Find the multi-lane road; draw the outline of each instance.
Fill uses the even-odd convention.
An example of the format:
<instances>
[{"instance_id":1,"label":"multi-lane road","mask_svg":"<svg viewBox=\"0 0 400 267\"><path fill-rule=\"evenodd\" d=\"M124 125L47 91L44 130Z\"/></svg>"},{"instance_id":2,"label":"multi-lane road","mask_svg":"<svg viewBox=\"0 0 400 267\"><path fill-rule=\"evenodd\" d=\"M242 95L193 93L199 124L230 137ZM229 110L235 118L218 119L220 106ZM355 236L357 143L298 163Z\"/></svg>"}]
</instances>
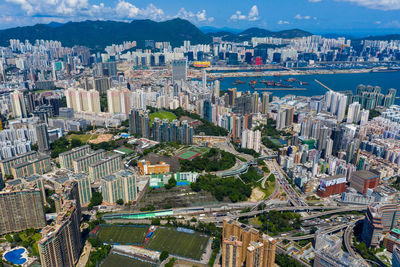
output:
<instances>
[{"instance_id":1,"label":"multi-lane road","mask_svg":"<svg viewBox=\"0 0 400 267\"><path fill-rule=\"evenodd\" d=\"M293 206L308 206L308 205L300 196L289 183L286 179L284 175L282 170L274 158L272 161L266 161L267 165L271 171L275 176L276 182L278 182L285 192L287 196L289 201L291 202Z\"/></svg>"}]
</instances>

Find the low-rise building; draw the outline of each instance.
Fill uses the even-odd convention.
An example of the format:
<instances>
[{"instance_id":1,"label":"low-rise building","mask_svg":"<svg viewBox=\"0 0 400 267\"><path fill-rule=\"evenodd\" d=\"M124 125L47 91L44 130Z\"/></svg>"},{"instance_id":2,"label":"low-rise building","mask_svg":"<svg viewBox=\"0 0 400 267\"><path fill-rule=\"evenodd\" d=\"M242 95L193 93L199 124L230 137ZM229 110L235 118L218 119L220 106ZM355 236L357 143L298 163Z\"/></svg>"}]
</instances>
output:
<instances>
[{"instance_id":1,"label":"low-rise building","mask_svg":"<svg viewBox=\"0 0 400 267\"><path fill-rule=\"evenodd\" d=\"M378 172L371 170L370 171L366 170L360 170L362 171L357 171L352 173L351 175L350 182L350 186L357 190L357 192L364 194L366 194L368 188L372 189L378 186L379 184L380 179L380 175Z\"/></svg>"},{"instance_id":2,"label":"low-rise building","mask_svg":"<svg viewBox=\"0 0 400 267\"><path fill-rule=\"evenodd\" d=\"M138 162L138 166L142 175L166 173L170 172L170 165L164 162L161 162L158 164L151 165L150 162L151 161L141 160Z\"/></svg>"},{"instance_id":3,"label":"low-rise building","mask_svg":"<svg viewBox=\"0 0 400 267\"><path fill-rule=\"evenodd\" d=\"M346 176L344 175L336 175L331 177L323 178L322 177L321 182L317 191L318 196L323 197L328 197L335 194L340 194L346 191Z\"/></svg>"}]
</instances>

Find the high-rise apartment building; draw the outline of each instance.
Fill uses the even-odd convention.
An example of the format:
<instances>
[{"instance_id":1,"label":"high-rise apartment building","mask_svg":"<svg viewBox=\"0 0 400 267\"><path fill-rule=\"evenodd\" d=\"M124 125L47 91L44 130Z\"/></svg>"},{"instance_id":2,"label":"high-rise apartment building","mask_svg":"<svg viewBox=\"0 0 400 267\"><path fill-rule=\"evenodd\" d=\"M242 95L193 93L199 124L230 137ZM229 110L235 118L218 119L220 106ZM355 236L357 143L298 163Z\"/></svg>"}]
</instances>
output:
<instances>
[{"instance_id":1,"label":"high-rise apartment building","mask_svg":"<svg viewBox=\"0 0 400 267\"><path fill-rule=\"evenodd\" d=\"M91 150L90 145L84 145L84 146L73 148L73 149L59 154L59 157L60 167L63 168L72 170L74 168L73 165L73 160L74 160L83 156L87 155Z\"/></svg>"},{"instance_id":2,"label":"high-rise apartment building","mask_svg":"<svg viewBox=\"0 0 400 267\"><path fill-rule=\"evenodd\" d=\"M40 123L35 126L38 144L38 147L39 151L43 152L44 151L48 151L50 148L49 136L48 133L47 124L43 123Z\"/></svg>"},{"instance_id":3,"label":"high-rise apartment building","mask_svg":"<svg viewBox=\"0 0 400 267\"><path fill-rule=\"evenodd\" d=\"M75 173L88 172L89 170L89 166L94 163L99 161L104 158L105 158L105 150L101 149L95 151L87 153L87 154L73 160L73 169Z\"/></svg>"},{"instance_id":4,"label":"high-rise apartment building","mask_svg":"<svg viewBox=\"0 0 400 267\"><path fill-rule=\"evenodd\" d=\"M98 91L102 95L106 93L107 90L111 88L111 78L107 77L96 77L98 78L93 78L93 86L94 90ZM87 90L89 89L87 88L86 88Z\"/></svg>"},{"instance_id":5,"label":"high-rise apartment building","mask_svg":"<svg viewBox=\"0 0 400 267\"><path fill-rule=\"evenodd\" d=\"M262 104L261 113L264 114L268 114L269 108L269 101L270 93L268 92L263 92L262 95Z\"/></svg>"},{"instance_id":6,"label":"high-rise apartment building","mask_svg":"<svg viewBox=\"0 0 400 267\"><path fill-rule=\"evenodd\" d=\"M119 155L115 155L108 158L103 159L94 163L89 166L89 176L91 180L91 182L95 182L100 180L102 178L118 171L121 170L122 166L122 161L120 156Z\"/></svg>"},{"instance_id":7,"label":"high-rise apartment building","mask_svg":"<svg viewBox=\"0 0 400 267\"><path fill-rule=\"evenodd\" d=\"M194 131L193 127L189 125L187 121L185 120L180 123L178 120L173 120L171 124L168 119L159 120L161 119L155 117L152 127L152 133L153 140L160 142L179 141L183 144L187 144L189 145L193 143L193 139Z\"/></svg>"},{"instance_id":8,"label":"high-rise apartment building","mask_svg":"<svg viewBox=\"0 0 400 267\"><path fill-rule=\"evenodd\" d=\"M362 234L362 238L366 245L369 246L375 247L379 245L380 241L384 234L388 233L393 228L400 217L400 206L396 203L377 203L369 204L367 211L364 221Z\"/></svg>"},{"instance_id":9,"label":"high-rise apartment building","mask_svg":"<svg viewBox=\"0 0 400 267\"><path fill-rule=\"evenodd\" d=\"M254 92L252 96L252 113L258 113L259 111L259 94L256 92Z\"/></svg>"},{"instance_id":10,"label":"high-rise apartment building","mask_svg":"<svg viewBox=\"0 0 400 267\"><path fill-rule=\"evenodd\" d=\"M259 242L251 241L249 247L247 248L246 267L262 267L263 261L264 250L264 246L262 242Z\"/></svg>"},{"instance_id":11,"label":"high-rise apartment building","mask_svg":"<svg viewBox=\"0 0 400 267\"><path fill-rule=\"evenodd\" d=\"M183 80L181 81L186 81L187 77L187 59L181 59L179 60L173 60L171 64L172 66L172 80L174 81Z\"/></svg>"},{"instance_id":12,"label":"high-rise apartment building","mask_svg":"<svg viewBox=\"0 0 400 267\"><path fill-rule=\"evenodd\" d=\"M14 157L8 158L5 159L0 161L0 167L2 178L6 177L7 176L12 175L12 171L11 167L15 165L20 164L34 159L38 156L37 155L36 151L31 151L24 154L18 155Z\"/></svg>"},{"instance_id":13,"label":"high-rise apartment building","mask_svg":"<svg viewBox=\"0 0 400 267\"><path fill-rule=\"evenodd\" d=\"M228 105L232 107L234 106L237 92L237 88L230 88L227 90L228 98Z\"/></svg>"},{"instance_id":14,"label":"high-rise apartment building","mask_svg":"<svg viewBox=\"0 0 400 267\"><path fill-rule=\"evenodd\" d=\"M81 88L70 88L65 91L65 94L68 108L72 108L76 112L82 112L99 113L101 112L100 105L100 93L94 89L87 91Z\"/></svg>"},{"instance_id":15,"label":"high-rise apartment building","mask_svg":"<svg viewBox=\"0 0 400 267\"><path fill-rule=\"evenodd\" d=\"M0 234L2 234L21 231L30 228L38 229L44 227L46 223L45 213L44 209L42 196L40 190L16 190L14 191L0 191Z\"/></svg>"},{"instance_id":16,"label":"high-rise apartment building","mask_svg":"<svg viewBox=\"0 0 400 267\"><path fill-rule=\"evenodd\" d=\"M365 125L368 121L369 117L369 110L362 110L360 116L360 126L361 126Z\"/></svg>"},{"instance_id":17,"label":"high-rise apartment building","mask_svg":"<svg viewBox=\"0 0 400 267\"><path fill-rule=\"evenodd\" d=\"M130 133L135 135L139 137L150 138L150 134L149 119L148 115L146 111L141 109L133 109L130 111L129 118L129 129Z\"/></svg>"},{"instance_id":18,"label":"high-rise apartment building","mask_svg":"<svg viewBox=\"0 0 400 267\"><path fill-rule=\"evenodd\" d=\"M108 112L111 113L123 113L127 115L128 116L130 112L131 108L131 99L132 95L130 90L126 88L122 89L114 88L107 90L107 94Z\"/></svg>"},{"instance_id":19,"label":"high-rise apartment building","mask_svg":"<svg viewBox=\"0 0 400 267\"><path fill-rule=\"evenodd\" d=\"M18 118L24 118L28 117L27 109L23 93L18 91L15 91L10 94L10 96L12 107L13 115Z\"/></svg>"},{"instance_id":20,"label":"high-rise apartment building","mask_svg":"<svg viewBox=\"0 0 400 267\"><path fill-rule=\"evenodd\" d=\"M80 174L75 174L72 176L73 180L77 182L78 186L79 200L81 205L84 206L88 205L89 204L92 197L92 192L91 188L90 179L88 175L87 174L79 173Z\"/></svg>"},{"instance_id":21,"label":"high-rise apartment building","mask_svg":"<svg viewBox=\"0 0 400 267\"><path fill-rule=\"evenodd\" d=\"M350 104L348 110L347 123L358 123L360 119L360 111L361 105L357 102L353 102L355 103Z\"/></svg>"},{"instance_id":22,"label":"high-rise apartment building","mask_svg":"<svg viewBox=\"0 0 400 267\"><path fill-rule=\"evenodd\" d=\"M239 239L235 236L231 236L228 238L223 240L222 249L222 267L241 267L242 265L242 246L243 246L242 242L238 240Z\"/></svg>"},{"instance_id":23,"label":"high-rise apartment building","mask_svg":"<svg viewBox=\"0 0 400 267\"><path fill-rule=\"evenodd\" d=\"M41 264L44 267L71 267L75 266L79 259L82 246L80 228L80 220L76 206L75 200L66 200L61 211L55 219L55 224L47 226L41 232L42 237L38 242L38 246Z\"/></svg>"},{"instance_id":24,"label":"high-rise apartment building","mask_svg":"<svg viewBox=\"0 0 400 267\"><path fill-rule=\"evenodd\" d=\"M245 261L247 266L255 266L268 267L275 266L276 240L252 228L233 220L223 220L223 232L222 236L223 240L223 246L227 241L227 244L232 246L232 241L238 241L241 243L241 247L236 249L240 256L235 255L235 260L233 259L234 255L229 252L233 251L231 247L226 247L222 252L223 266L242 266ZM250 265L256 262L258 262L258 265ZM237 261L241 261L238 264ZM234 263L238 265L233 265Z\"/></svg>"},{"instance_id":25,"label":"high-rise apartment building","mask_svg":"<svg viewBox=\"0 0 400 267\"><path fill-rule=\"evenodd\" d=\"M233 108L233 112L236 114L241 115L247 115L253 112L253 108L254 108L252 104L255 101L250 93L246 93L241 96L236 98L234 102Z\"/></svg>"},{"instance_id":26,"label":"high-rise apartment building","mask_svg":"<svg viewBox=\"0 0 400 267\"><path fill-rule=\"evenodd\" d=\"M124 170L120 171L105 177L101 178L101 184L103 199L106 203L115 204L119 200L123 200L124 203L132 202L132 201L136 200L137 195L136 186L136 178L135 174L130 171Z\"/></svg>"},{"instance_id":27,"label":"high-rise apartment building","mask_svg":"<svg viewBox=\"0 0 400 267\"><path fill-rule=\"evenodd\" d=\"M400 267L400 248L398 246L394 246L393 252L392 255L392 266L395 267Z\"/></svg>"},{"instance_id":28,"label":"high-rise apartment building","mask_svg":"<svg viewBox=\"0 0 400 267\"><path fill-rule=\"evenodd\" d=\"M41 156L34 159L11 166L11 174L12 174L14 178L19 178L26 177L30 176L34 174L43 174L51 171L51 167L50 158L49 156Z\"/></svg>"},{"instance_id":29,"label":"high-rise apartment building","mask_svg":"<svg viewBox=\"0 0 400 267\"><path fill-rule=\"evenodd\" d=\"M68 180L56 189L56 193L51 196L53 199L55 203L56 210L57 214L62 212L64 208L64 204L68 201L74 201L74 205L76 208L79 222L81 219L81 208L79 184L76 180Z\"/></svg>"}]
</instances>

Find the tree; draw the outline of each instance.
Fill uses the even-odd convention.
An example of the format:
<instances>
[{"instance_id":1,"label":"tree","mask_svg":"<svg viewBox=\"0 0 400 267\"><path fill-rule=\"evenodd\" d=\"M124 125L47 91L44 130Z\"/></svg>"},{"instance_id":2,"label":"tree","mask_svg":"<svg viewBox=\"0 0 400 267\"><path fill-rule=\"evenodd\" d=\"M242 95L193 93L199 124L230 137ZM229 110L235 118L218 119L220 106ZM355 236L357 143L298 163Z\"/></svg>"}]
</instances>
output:
<instances>
[{"instance_id":1,"label":"tree","mask_svg":"<svg viewBox=\"0 0 400 267\"><path fill-rule=\"evenodd\" d=\"M169 183L165 185L165 188L169 190L170 189L176 186L177 182L174 177L171 177L168 182Z\"/></svg>"},{"instance_id":2,"label":"tree","mask_svg":"<svg viewBox=\"0 0 400 267\"><path fill-rule=\"evenodd\" d=\"M92 197L88 206L88 208L90 211L93 207L101 204L103 200L102 194L100 192L96 191L94 192L93 193Z\"/></svg>"},{"instance_id":3,"label":"tree","mask_svg":"<svg viewBox=\"0 0 400 267\"><path fill-rule=\"evenodd\" d=\"M6 240L11 243L12 241L13 243L13 239L12 236L8 233L5 237Z\"/></svg>"},{"instance_id":4,"label":"tree","mask_svg":"<svg viewBox=\"0 0 400 267\"><path fill-rule=\"evenodd\" d=\"M32 151L38 151L38 145L37 144L33 144L31 147Z\"/></svg>"},{"instance_id":5,"label":"tree","mask_svg":"<svg viewBox=\"0 0 400 267\"><path fill-rule=\"evenodd\" d=\"M71 148L73 148L78 147L83 145L81 141L82 140L80 140L76 138L72 138L71 141Z\"/></svg>"},{"instance_id":6,"label":"tree","mask_svg":"<svg viewBox=\"0 0 400 267\"><path fill-rule=\"evenodd\" d=\"M119 199L115 202L119 205L123 205L124 203L125 202L121 199Z\"/></svg>"},{"instance_id":7,"label":"tree","mask_svg":"<svg viewBox=\"0 0 400 267\"><path fill-rule=\"evenodd\" d=\"M94 248L95 247L101 247L103 244L97 236L93 237L89 237L88 240Z\"/></svg>"},{"instance_id":8,"label":"tree","mask_svg":"<svg viewBox=\"0 0 400 267\"><path fill-rule=\"evenodd\" d=\"M14 234L13 241L17 243L22 241L19 235L20 234Z\"/></svg>"},{"instance_id":9,"label":"tree","mask_svg":"<svg viewBox=\"0 0 400 267\"><path fill-rule=\"evenodd\" d=\"M162 251L160 255L160 260L161 262L168 258L169 256L169 252L167 251Z\"/></svg>"}]
</instances>

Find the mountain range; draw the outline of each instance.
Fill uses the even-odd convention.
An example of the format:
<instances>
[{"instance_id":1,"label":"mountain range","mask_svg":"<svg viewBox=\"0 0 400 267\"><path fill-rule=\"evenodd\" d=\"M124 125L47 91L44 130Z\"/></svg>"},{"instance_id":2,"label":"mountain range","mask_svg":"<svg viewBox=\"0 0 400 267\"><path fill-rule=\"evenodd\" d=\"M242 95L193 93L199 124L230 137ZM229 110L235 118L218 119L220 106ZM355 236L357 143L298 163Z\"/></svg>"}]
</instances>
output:
<instances>
[{"instance_id":1,"label":"mountain range","mask_svg":"<svg viewBox=\"0 0 400 267\"><path fill-rule=\"evenodd\" d=\"M137 41L137 48L144 48L145 40L165 41L170 42L173 47L179 46L183 45L183 40L190 40L192 44L207 44L212 42L212 37L220 37L226 41L250 41L252 37L266 37L289 38L309 36L313 34L300 29L294 29L279 31L271 31L255 27L244 30L225 28L204 27L200 29L187 20L177 18L160 22L149 20L134 20L130 22L104 21L93 21L69 22L64 24L54 22L47 24L37 24L33 26L28 26L5 29L0 31L0 46L8 46L10 39L28 40L32 43L37 39L61 41L64 46L71 47L75 45L81 45L86 46L94 50L103 50L107 45L116 44L120 44L126 41ZM400 34L394 34L385 36L370 36L362 39L377 40L389 40L393 39L400 40Z\"/></svg>"}]
</instances>

